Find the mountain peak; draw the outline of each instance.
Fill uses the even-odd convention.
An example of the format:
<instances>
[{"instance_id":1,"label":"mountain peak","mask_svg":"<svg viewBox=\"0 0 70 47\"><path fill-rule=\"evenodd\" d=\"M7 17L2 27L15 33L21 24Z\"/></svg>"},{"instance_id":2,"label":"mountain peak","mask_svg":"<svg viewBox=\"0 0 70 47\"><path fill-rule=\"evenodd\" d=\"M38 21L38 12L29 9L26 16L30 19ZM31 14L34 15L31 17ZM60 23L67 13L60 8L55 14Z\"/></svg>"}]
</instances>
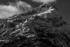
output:
<instances>
[{"instance_id":1,"label":"mountain peak","mask_svg":"<svg viewBox=\"0 0 70 47\"><path fill-rule=\"evenodd\" d=\"M55 8L53 6L50 6L50 5L44 4L36 8L33 9L19 15L16 15L9 18L7 20L0 25L0 32L2 33L0 34L0 39L3 39L3 42L4 40L9 40L10 41L11 39L16 38L16 37L19 38L18 36L25 36L26 37L26 36L31 36L32 35L34 36L35 34L34 31L30 31L30 30L33 30L34 26L33 26L33 28L32 28L32 25L35 25L36 26L37 23L40 24L40 26L38 24L36 28L38 28L38 26L41 28L40 26L50 26L50 27L53 26L53 27L56 26L57 28L58 26L62 26L63 24L67 24L62 20L62 17L58 15L57 12L55 12ZM48 22L50 22L49 24ZM47 22L47 21L49 21ZM50 24L50 25L49 25ZM13 37L12 37L13 36Z\"/></svg>"}]
</instances>

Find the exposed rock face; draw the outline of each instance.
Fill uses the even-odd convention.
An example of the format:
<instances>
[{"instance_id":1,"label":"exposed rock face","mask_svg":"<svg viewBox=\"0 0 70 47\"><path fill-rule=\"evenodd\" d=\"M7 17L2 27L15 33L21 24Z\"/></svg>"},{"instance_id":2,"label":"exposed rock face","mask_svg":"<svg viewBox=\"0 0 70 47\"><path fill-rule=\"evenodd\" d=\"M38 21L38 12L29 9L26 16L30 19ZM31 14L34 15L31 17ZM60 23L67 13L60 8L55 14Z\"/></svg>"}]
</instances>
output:
<instances>
[{"instance_id":1,"label":"exposed rock face","mask_svg":"<svg viewBox=\"0 0 70 47\"><path fill-rule=\"evenodd\" d=\"M0 25L0 39L2 43L3 41L4 45L1 47L70 47L70 40L69 42L70 38L69 36L70 36L69 32L70 34L70 28L69 30L70 26L67 22L62 19L62 16L60 16L55 8L51 6L45 4L45 5L39 7L29 11L26 13L16 16L11 17L9 18L4 22Z\"/></svg>"}]
</instances>

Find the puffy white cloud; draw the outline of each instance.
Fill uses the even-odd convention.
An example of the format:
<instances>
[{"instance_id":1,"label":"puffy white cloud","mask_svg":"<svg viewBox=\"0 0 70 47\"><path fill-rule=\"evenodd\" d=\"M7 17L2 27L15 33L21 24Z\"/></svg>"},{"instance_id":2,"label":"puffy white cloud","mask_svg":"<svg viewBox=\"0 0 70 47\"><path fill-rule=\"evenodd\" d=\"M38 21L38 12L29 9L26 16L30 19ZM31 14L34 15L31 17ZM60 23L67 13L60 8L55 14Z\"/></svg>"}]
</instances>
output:
<instances>
[{"instance_id":1,"label":"puffy white cloud","mask_svg":"<svg viewBox=\"0 0 70 47\"><path fill-rule=\"evenodd\" d=\"M46 4L47 4L57 1L55 0L33 0L34 2L38 2Z\"/></svg>"},{"instance_id":2,"label":"puffy white cloud","mask_svg":"<svg viewBox=\"0 0 70 47\"><path fill-rule=\"evenodd\" d=\"M26 7L31 8L31 5L30 5L25 2L19 1L20 2L16 2L17 6L22 6L23 8Z\"/></svg>"},{"instance_id":3,"label":"puffy white cloud","mask_svg":"<svg viewBox=\"0 0 70 47\"><path fill-rule=\"evenodd\" d=\"M16 2L16 7L20 9L22 11L26 11L31 9L33 7L31 5L25 2L19 1Z\"/></svg>"},{"instance_id":4,"label":"puffy white cloud","mask_svg":"<svg viewBox=\"0 0 70 47\"><path fill-rule=\"evenodd\" d=\"M19 11L15 6L9 5L0 5L0 19L3 18L7 18L11 16L19 13Z\"/></svg>"},{"instance_id":5,"label":"puffy white cloud","mask_svg":"<svg viewBox=\"0 0 70 47\"><path fill-rule=\"evenodd\" d=\"M5 19L15 15L17 15L23 13L24 11L27 11L27 8L29 8L30 10L31 6L25 2L22 2L22 1L17 1L13 6L13 3L9 4L9 5L0 5L0 19ZM24 9L24 10L23 9ZM26 9L26 10L25 9ZM23 11L22 11L23 10Z\"/></svg>"}]
</instances>

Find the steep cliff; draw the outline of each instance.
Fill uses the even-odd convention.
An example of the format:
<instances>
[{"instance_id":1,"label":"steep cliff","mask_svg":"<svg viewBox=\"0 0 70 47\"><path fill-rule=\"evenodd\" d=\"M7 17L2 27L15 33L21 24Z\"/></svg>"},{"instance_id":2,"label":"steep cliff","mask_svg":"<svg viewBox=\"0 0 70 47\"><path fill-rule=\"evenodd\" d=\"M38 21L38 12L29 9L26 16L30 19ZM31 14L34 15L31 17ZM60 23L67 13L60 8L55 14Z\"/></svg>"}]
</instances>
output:
<instances>
[{"instance_id":1,"label":"steep cliff","mask_svg":"<svg viewBox=\"0 0 70 47\"><path fill-rule=\"evenodd\" d=\"M22 13L24 14L16 15L7 19L6 20L6 21L0 24L0 39L1 41L0 42L5 44L2 45L2 47L70 47L70 40L69 42L70 38L70 33L69 35L70 31L70 28L69 30L70 26L67 22L63 20L62 16L59 15L59 13L53 6L44 4L44 5L41 6L28 11L29 12Z\"/></svg>"}]
</instances>

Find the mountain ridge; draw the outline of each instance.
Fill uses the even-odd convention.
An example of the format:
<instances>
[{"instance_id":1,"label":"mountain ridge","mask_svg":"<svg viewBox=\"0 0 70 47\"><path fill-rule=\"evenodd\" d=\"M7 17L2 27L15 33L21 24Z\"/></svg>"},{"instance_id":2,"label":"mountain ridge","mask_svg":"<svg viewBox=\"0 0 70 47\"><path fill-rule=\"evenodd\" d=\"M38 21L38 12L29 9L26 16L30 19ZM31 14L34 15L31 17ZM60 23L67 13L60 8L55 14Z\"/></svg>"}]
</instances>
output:
<instances>
[{"instance_id":1,"label":"mountain ridge","mask_svg":"<svg viewBox=\"0 0 70 47\"><path fill-rule=\"evenodd\" d=\"M46 7L46 5L44 6L45 5L41 6L32 10L33 11L29 11L25 13L14 17L8 18L6 22L4 24L0 25L0 30L4 31L0 34L3 35L2 38L0 39L9 40L11 41L5 43L3 46L4 47L11 47L9 46L13 47L17 47L19 44L20 46L19 47L24 47L22 46L27 47L37 47L35 46L40 47L46 47L44 46L49 47L61 47L59 46L64 47L69 47L70 46L69 42L70 44L69 39L70 39L69 35L70 37L69 31L70 33L69 27L70 27L68 23L65 21L63 19L61 15L59 15L58 10L52 6L53 7L49 6L48 9L46 8L41 9L43 8L41 7ZM49 8L54 8L54 11L50 12L52 13L47 13L47 11ZM5 35L2 34L4 34L5 31ZM13 35L8 35L11 34ZM45 11L46 13L44 13ZM12 39L12 41L10 40ZM40 14L42 15L39 15ZM45 17L46 16L48 17Z\"/></svg>"}]
</instances>

